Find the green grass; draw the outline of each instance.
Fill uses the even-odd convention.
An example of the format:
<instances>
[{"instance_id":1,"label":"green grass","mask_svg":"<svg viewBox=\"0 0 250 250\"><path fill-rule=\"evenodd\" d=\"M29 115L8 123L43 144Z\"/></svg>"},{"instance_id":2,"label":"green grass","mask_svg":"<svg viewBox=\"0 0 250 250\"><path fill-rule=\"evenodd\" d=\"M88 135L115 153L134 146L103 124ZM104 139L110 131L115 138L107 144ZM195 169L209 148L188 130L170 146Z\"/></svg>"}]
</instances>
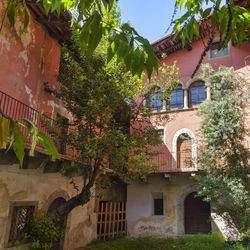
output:
<instances>
[{"instance_id":1,"label":"green grass","mask_svg":"<svg viewBox=\"0 0 250 250\"><path fill-rule=\"evenodd\" d=\"M207 235L203 234L191 235L181 237L173 238L136 238L136 239L124 237L118 237L113 239L103 240L97 240L92 242L83 249L88 250L246 250L250 249L246 246L244 246L240 243L232 244L225 243L225 241L222 235L218 233L213 233Z\"/></svg>"}]
</instances>

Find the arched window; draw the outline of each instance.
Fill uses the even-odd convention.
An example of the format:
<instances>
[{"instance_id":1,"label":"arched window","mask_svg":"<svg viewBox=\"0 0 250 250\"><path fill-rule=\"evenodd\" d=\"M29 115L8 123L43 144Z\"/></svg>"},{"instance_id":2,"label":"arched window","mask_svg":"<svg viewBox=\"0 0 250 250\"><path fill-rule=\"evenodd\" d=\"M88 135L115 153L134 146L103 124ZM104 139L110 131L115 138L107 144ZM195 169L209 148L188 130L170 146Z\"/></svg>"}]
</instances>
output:
<instances>
[{"instance_id":1,"label":"arched window","mask_svg":"<svg viewBox=\"0 0 250 250\"><path fill-rule=\"evenodd\" d=\"M186 133L180 135L177 140L177 168L192 168L192 141L191 137L187 134Z\"/></svg>"},{"instance_id":2,"label":"arched window","mask_svg":"<svg viewBox=\"0 0 250 250\"><path fill-rule=\"evenodd\" d=\"M192 83L189 88L189 107L194 107L192 106L197 105L199 104L206 98L205 83L203 81L199 80Z\"/></svg>"},{"instance_id":3,"label":"arched window","mask_svg":"<svg viewBox=\"0 0 250 250\"><path fill-rule=\"evenodd\" d=\"M171 92L171 97L169 105L170 108L177 108L182 109L183 107L183 92L182 85L180 84L178 85L176 90Z\"/></svg>"},{"instance_id":4,"label":"arched window","mask_svg":"<svg viewBox=\"0 0 250 250\"><path fill-rule=\"evenodd\" d=\"M156 86L154 86L154 88L153 86L148 94L147 99L147 106L152 109L150 110L155 110L159 112L162 110L163 102L163 95L161 90L160 87Z\"/></svg>"}]
</instances>

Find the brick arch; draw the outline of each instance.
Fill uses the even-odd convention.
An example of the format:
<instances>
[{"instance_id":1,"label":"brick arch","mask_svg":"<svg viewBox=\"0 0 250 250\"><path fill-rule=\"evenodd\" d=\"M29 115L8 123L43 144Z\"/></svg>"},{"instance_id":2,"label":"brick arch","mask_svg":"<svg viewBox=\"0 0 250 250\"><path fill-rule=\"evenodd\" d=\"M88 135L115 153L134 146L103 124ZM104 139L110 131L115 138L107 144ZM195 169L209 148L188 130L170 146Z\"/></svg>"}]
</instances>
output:
<instances>
[{"instance_id":1,"label":"brick arch","mask_svg":"<svg viewBox=\"0 0 250 250\"><path fill-rule=\"evenodd\" d=\"M194 167L196 170L197 168L197 164L196 160L197 156L197 142L196 138L194 134L190 129L186 128L181 128L183 129L178 130L175 134L172 141L172 168L177 168L177 142L180 135L185 134L189 135L192 141L192 156Z\"/></svg>"}]
</instances>

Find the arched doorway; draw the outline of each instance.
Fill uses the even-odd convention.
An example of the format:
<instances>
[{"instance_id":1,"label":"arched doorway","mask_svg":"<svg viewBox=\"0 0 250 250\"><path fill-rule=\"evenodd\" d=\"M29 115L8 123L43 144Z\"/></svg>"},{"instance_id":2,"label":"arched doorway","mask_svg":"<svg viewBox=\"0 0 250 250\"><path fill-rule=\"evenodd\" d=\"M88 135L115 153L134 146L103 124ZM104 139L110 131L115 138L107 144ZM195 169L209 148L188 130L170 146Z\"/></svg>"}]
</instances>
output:
<instances>
[{"instance_id":1,"label":"arched doorway","mask_svg":"<svg viewBox=\"0 0 250 250\"><path fill-rule=\"evenodd\" d=\"M57 218L58 211L61 206L62 205L67 202L66 201L64 198L60 197L58 197L51 203L48 209L48 214L49 214ZM52 250L63 250L64 241L65 235L57 241L51 249ZM62 230L64 233L66 229L67 217L65 217L62 223L61 231Z\"/></svg>"},{"instance_id":2,"label":"arched doorway","mask_svg":"<svg viewBox=\"0 0 250 250\"><path fill-rule=\"evenodd\" d=\"M196 197L194 196L198 193L194 192L188 195L185 199L184 204L184 216L185 234L207 233L211 232L211 223L209 219L210 219L210 205L209 203L202 200L202 197Z\"/></svg>"}]
</instances>

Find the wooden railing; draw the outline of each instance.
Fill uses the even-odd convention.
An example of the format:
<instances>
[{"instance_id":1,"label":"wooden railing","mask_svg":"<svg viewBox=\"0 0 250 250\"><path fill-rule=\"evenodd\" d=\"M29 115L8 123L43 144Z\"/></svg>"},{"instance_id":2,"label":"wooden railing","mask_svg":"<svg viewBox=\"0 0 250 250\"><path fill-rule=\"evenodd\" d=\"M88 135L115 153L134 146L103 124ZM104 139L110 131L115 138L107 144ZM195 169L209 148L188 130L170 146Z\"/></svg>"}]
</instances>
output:
<instances>
[{"instance_id":1,"label":"wooden railing","mask_svg":"<svg viewBox=\"0 0 250 250\"><path fill-rule=\"evenodd\" d=\"M109 202L104 201L100 201L98 204L97 209L97 238L100 239L105 239L108 237L113 237L118 234L126 234L127 230L126 215L126 202L117 202L113 201Z\"/></svg>"}]
</instances>

